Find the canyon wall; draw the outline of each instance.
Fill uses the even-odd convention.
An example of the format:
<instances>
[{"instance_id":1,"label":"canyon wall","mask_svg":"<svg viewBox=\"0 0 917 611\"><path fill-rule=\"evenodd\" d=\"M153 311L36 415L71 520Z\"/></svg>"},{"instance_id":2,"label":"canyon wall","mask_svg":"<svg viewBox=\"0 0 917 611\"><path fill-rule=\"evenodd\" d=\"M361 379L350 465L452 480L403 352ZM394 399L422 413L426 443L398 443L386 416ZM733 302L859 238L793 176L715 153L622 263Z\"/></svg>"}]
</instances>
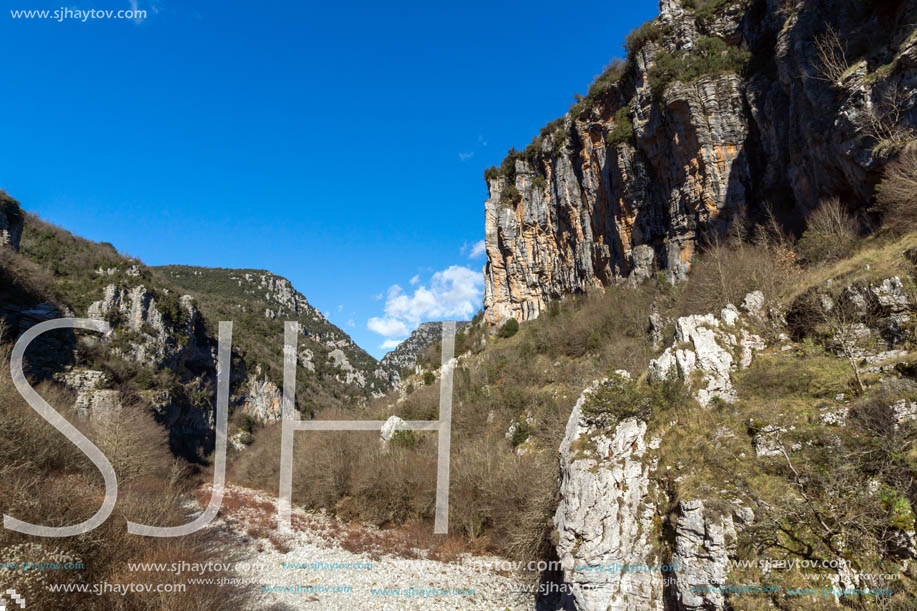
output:
<instances>
[{"instance_id":1,"label":"canyon wall","mask_svg":"<svg viewBox=\"0 0 917 611\"><path fill-rule=\"evenodd\" d=\"M911 1L878 2L789 0L661 0L660 16L628 41L628 62L610 68L565 116L548 125L523 152L512 151L502 165L486 172L490 198L486 202L485 316L490 323L536 318L553 299L629 279L638 281L662 270L670 281L682 280L689 271L700 237L709 232L725 232L738 216L759 216L769 209L792 229L799 229L806 215L823 198L837 195L854 207L867 206L882 168L913 135L917 120L917 4ZM841 67L827 65L819 43Z\"/></svg>"}]
</instances>

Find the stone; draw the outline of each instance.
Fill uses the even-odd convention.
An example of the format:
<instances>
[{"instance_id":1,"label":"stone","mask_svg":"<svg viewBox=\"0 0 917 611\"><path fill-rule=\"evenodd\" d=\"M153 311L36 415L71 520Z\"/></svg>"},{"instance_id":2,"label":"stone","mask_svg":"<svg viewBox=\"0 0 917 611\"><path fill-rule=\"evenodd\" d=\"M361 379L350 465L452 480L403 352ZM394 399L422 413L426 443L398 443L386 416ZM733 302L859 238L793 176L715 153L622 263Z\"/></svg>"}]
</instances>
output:
<instances>
[{"instance_id":1,"label":"stone","mask_svg":"<svg viewBox=\"0 0 917 611\"><path fill-rule=\"evenodd\" d=\"M383 444L387 444L391 439L396 431L401 430L407 430L405 420L393 415L389 417L383 425L380 431L380 438Z\"/></svg>"},{"instance_id":2,"label":"stone","mask_svg":"<svg viewBox=\"0 0 917 611\"><path fill-rule=\"evenodd\" d=\"M654 350L659 350L663 346L664 340L664 334L665 322L660 314L654 312L649 315L649 336Z\"/></svg>"},{"instance_id":3,"label":"stone","mask_svg":"<svg viewBox=\"0 0 917 611\"><path fill-rule=\"evenodd\" d=\"M899 277L893 277L884 280L877 285L870 287L870 290L877 300L880 306L892 313L898 313L908 311L910 306L910 302L908 294Z\"/></svg>"},{"instance_id":4,"label":"stone","mask_svg":"<svg viewBox=\"0 0 917 611\"><path fill-rule=\"evenodd\" d=\"M902 425L907 422L917 420L917 403L908 399L901 398L893 403L886 408L887 418L892 427L897 430Z\"/></svg>"},{"instance_id":5,"label":"stone","mask_svg":"<svg viewBox=\"0 0 917 611\"><path fill-rule=\"evenodd\" d=\"M846 420L849 414L849 408L845 406L837 406L839 407L829 408L822 410L819 416L822 423L829 426L846 426Z\"/></svg>"},{"instance_id":6,"label":"stone","mask_svg":"<svg viewBox=\"0 0 917 611\"><path fill-rule=\"evenodd\" d=\"M736 321L739 317L739 313L737 308L733 304L729 304L721 310L720 318L721 318L725 325L732 327L735 326Z\"/></svg>"},{"instance_id":7,"label":"stone","mask_svg":"<svg viewBox=\"0 0 917 611\"><path fill-rule=\"evenodd\" d=\"M783 428L776 425L765 425L753 438L753 444L757 457L765 457L780 456L783 454L781 434L788 432L786 428Z\"/></svg>"},{"instance_id":8,"label":"stone","mask_svg":"<svg viewBox=\"0 0 917 611\"><path fill-rule=\"evenodd\" d=\"M742 310L746 312L751 317L759 319L763 318L764 314L765 299L763 293L760 291L755 291L746 295L741 305Z\"/></svg>"},{"instance_id":9,"label":"stone","mask_svg":"<svg viewBox=\"0 0 917 611\"><path fill-rule=\"evenodd\" d=\"M243 413L261 422L276 422L282 419L282 390L273 382L261 377L260 369L256 369L256 375L249 377L246 387L242 409Z\"/></svg>"},{"instance_id":10,"label":"stone","mask_svg":"<svg viewBox=\"0 0 917 611\"><path fill-rule=\"evenodd\" d=\"M735 329L740 316L735 306L728 306L721 311L719 319L712 314L681 317L676 322L676 331L673 344L649 364L648 373L650 380L662 380L674 376L693 383L692 375L696 370L702 373L701 383L695 394L698 402L705 406L718 399L730 403L737 399L731 379L731 371L738 366L745 368L751 364L754 352L766 349L764 339L741 329L741 340L725 328ZM741 359L737 364L732 351L738 347Z\"/></svg>"}]
</instances>

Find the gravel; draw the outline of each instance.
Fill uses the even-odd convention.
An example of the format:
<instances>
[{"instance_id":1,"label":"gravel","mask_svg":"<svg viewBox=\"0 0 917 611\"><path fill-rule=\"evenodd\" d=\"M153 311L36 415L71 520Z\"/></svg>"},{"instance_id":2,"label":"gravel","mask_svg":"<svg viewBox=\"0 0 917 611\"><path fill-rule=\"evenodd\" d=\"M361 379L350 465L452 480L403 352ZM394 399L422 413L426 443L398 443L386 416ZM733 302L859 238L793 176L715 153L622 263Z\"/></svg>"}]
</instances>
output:
<instances>
[{"instance_id":1,"label":"gravel","mask_svg":"<svg viewBox=\"0 0 917 611\"><path fill-rule=\"evenodd\" d=\"M318 609L326 610L475 609L524 610L535 608L534 595L526 592L523 580L510 572L493 570L492 564L506 562L501 558L464 555L451 562L426 558L426 551L401 547L393 553L389 532L370 527L347 525L322 514L305 512L294 507L292 517L293 533L281 536L275 532L276 499L263 493L236 486L228 486L220 514L207 528L219 529L221 537L232 549L238 561L229 572L213 576L250 580L253 598L247 609L255 610ZM373 589L390 589L390 594L372 593ZM287 589L271 591L271 587Z\"/></svg>"}]
</instances>

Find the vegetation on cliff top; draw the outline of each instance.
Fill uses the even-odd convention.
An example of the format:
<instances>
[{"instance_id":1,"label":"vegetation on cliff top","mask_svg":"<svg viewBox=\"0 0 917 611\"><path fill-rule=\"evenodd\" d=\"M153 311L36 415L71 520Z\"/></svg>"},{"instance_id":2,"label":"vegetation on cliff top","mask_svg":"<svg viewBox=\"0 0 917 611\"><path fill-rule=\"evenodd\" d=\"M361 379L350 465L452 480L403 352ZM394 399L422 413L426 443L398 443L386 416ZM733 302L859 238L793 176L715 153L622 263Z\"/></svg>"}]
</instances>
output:
<instances>
[{"instance_id":1,"label":"vegetation on cliff top","mask_svg":"<svg viewBox=\"0 0 917 611\"><path fill-rule=\"evenodd\" d=\"M706 76L716 76L727 73L741 73L750 58L749 52L728 44L720 38L704 37L698 39L693 50L672 52L663 49L656 57L653 66L649 69L648 78L652 92L657 98L661 97L669 85L675 81L690 82Z\"/></svg>"},{"instance_id":2,"label":"vegetation on cliff top","mask_svg":"<svg viewBox=\"0 0 917 611\"><path fill-rule=\"evenodd\" d=\"M22 222L24 217L19 202L7 194L6 190L0 189L0 214L6 216L9 222L14 223Z\"/></svg>"}]
</instances>

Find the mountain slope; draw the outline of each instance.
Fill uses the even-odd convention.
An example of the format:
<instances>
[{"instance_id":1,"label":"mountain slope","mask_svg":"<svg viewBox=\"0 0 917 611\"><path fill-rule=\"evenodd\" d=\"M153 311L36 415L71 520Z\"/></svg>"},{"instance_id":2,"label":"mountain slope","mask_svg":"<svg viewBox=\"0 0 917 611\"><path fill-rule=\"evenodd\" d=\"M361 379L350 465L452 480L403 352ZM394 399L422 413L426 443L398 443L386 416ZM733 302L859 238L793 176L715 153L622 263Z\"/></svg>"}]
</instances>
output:
<instances>
[{"instance_id":1,"label":"mountain slope","mask_svg":"<svg viewBox=\"0 0 917 611\"><path fill-rule=\"evenodd\" d=\"M381 394L390 388L386 375L375 359L356 345L346 333L333 324L284 278L263 270L207 268L178 265L151 268L170 284L194 297L207 317L213 320L237 320L239 347L254 357L276 384L282 382L282 363L272 356L278 346L282 346L284 321L298 321L303 337L299 345L307 371L320 379L329 376L346 385L352 385L356 394Z\"/></svg>"},{"instance_id":2,"label":"mountain slope","mask_svg":"<svg viewBox=\"0 0 917 611\"><path fill-rule=\"evenodd\" d=\"M287 280L267 272L251 270L214 270L176 266L151 269L138 260L122 256L109 244L99 244L80 238L21 211L17 202L5 199L3 215L11 248L0 249L0 316L7 338L17 336L36 323L65 315L108 320L114 331L103 339L92 334L52 333L42 337L28 354L33 375L66 379L91 419L133 404L147 407L168 431L173 452L190 458L200 457L212 451L216 372L217 327L220 320L234 321L230 408L233 418L232 434L250 440L251 422L278 420L281 407L283 321L299 320L303 334L299 343L297 408L307 416L323 409L352 407L391 388L386 375L373 358L354 344L348 335L327 321Z\"/></svg>"}]
</instances>

